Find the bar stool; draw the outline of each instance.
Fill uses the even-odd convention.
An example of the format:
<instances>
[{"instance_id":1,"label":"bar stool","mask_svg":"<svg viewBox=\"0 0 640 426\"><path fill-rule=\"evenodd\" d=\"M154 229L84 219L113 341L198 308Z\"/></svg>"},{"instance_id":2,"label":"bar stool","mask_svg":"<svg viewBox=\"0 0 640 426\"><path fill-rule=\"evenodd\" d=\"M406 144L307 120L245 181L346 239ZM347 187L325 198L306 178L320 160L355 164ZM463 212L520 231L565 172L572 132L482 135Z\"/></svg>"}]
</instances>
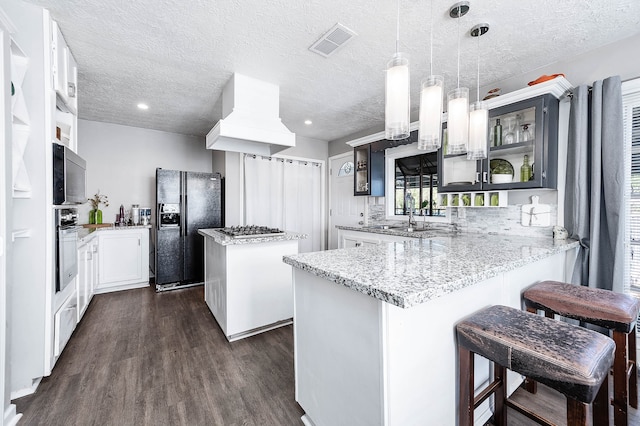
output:
<instances>
[{"instance_id":1,"label":"bar stool","mask_svg":"<svg viewBox=\"0 0 640 426\"><path fill-rule=\"evenodd\" d=\"M640 300L627 295L601 289L597 289L555 281L545 281L528 288L523 294L525 305L529 312L544 311L546 317L551 317L555 314L610 329L616 345L615 359L613 369L613 400L615 425L624 426L628 425L628 404L634 408L638 408L638 399L636 337L636 324L640 308ZM535 384L527 386L528 391L535 392Z\"/></svg>"},{"instance_id":2,"label":"bar stool","mask_svg":"<svg viewBox=\"0 0 640 426\"><path fill-rule=\"evenodd\" d=\"M608 372L613 362L615 344L611 339L596 332L508 307L496 305L486 308L461 321L456 327L458 341L459 363L459 426L473 426L474 409L493 394L495 398L494 425L506 426L507 414L506 407L509 406L541 424L550 425L549 421L507 398L506 368L532 378L564 394L567 398L567 425L587 425L587 406L593 402L593 425L608 425ZM481 355L494 363L494 379L489 385L474 397L474 354Z\"/></svg>"}]
</instances>

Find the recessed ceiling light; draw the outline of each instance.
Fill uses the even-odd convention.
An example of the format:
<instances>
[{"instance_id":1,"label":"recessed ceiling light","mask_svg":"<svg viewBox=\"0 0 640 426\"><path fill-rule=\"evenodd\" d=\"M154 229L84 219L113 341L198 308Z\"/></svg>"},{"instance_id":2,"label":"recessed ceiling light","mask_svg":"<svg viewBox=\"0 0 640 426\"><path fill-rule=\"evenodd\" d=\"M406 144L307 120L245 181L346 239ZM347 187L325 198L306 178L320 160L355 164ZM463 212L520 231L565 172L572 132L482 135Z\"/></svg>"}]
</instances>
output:
<instances>
[{"instance_id":1,"label":"recessed ceiling light","mask_svg":"<svg viewBox=\"0 0 640 426\"><path fill-rule=\"evenodd\" d=\"M308 119L304 121L304 124L307 125L311 125L312 123L312 121Z\"/></svg>"},{"instance_id":2,"label":"recessed ceiling light","mask_svg":"<svg viewBox=\"0 0 640 426\"><path fill-rule=\"evenodd\" d=\"M138 108L144 110L146 110L150 107L147 104L143 103L139 103L137 106Z\"/></svg>"}]
</instances>

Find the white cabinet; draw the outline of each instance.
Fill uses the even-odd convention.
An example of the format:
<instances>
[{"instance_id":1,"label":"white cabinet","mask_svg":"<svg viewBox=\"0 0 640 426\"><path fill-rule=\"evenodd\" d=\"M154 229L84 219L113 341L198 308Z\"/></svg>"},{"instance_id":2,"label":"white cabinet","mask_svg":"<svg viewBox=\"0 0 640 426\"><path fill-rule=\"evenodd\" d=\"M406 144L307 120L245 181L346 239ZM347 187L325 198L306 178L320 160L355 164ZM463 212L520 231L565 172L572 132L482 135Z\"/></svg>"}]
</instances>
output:
<instances>
[{"instance_id":1,"label":"white cabinet","mask_svg":"<svg viewBox=\"0 0 640 426\"><path fill-rule=\"evenodd\" d=\"M66 345L76 327L78 315L78 308L76 296L75 292L61 307L54 316L54 356L58 357Z\"/></svg>"},{"instance_id":2,"label":"white cabinet","mask_svg":"<svg viewBox=\"0 0 640 426\"><path fill-rule=\"evenodd\" d=\"M77 114L77 99L76 95L77 83L77 64L67 44L57 23L53 21L52 30L52 54L53 62L52 66L53 82L53 87L56 93L57 99L63 103L57 102L62 109L73 114Z\"/></svg>"},{"instance_id":3,"label":"white cabinet","mask_svg":"<svg viewBox=\"0 0 640 426\"><path fill-rule=\"evenodd\" d=\"M400 242L412 239L415 237L396 236L385 234L374 233L370 232L338 229L338 248L363 247L377 245L383 242ZM417 234L415 238L420 237Z\"/></svg>"},{"instance_id":4,"label":"white cabinet","mask_svg":"<svg viewBox=\"0 0 640 426\"><path fill-rule=\"evenodd\" d=\"M76 280L77 300L78 311L77 314L77 321L79 322L84 314L92 298L97 286L98 268L98 240L94 235L78 247L78 275Z\"/></svg>"},{"instance_id":5,"label":"white cabinet","mask_svg":"<svg viewBox=\"0 0 640 426\"><path fill-rule=\"evenodd\" d=\"M148 262L149 240L149 228L137 228L135 229L111 230L101 230L98 235L99 257L98 292L122 289L140 287L148 284L149 277Z\"/></svg>"}]
</instances>

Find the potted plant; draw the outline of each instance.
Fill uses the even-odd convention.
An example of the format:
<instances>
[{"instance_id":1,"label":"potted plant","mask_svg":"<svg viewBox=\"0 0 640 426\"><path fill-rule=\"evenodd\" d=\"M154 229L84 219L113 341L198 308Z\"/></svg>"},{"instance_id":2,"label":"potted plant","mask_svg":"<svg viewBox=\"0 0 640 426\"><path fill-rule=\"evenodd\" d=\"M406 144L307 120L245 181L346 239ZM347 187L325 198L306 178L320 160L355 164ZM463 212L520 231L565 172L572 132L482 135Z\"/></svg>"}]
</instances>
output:
<instances>
[{"instance_id":1,"label":"potted plant","mask_svg":"<svg viewBox=\"0 0 640 426\"><path fill-rule=\"evenodd\" d=\"M106 195L100 193L99 189L94 197L88 199L92 207L89 213L89 224L102 224L102 212L99 208L100 204L104 204L105 207L109 206L108 199Z\"/></svg>"}]
</instances>

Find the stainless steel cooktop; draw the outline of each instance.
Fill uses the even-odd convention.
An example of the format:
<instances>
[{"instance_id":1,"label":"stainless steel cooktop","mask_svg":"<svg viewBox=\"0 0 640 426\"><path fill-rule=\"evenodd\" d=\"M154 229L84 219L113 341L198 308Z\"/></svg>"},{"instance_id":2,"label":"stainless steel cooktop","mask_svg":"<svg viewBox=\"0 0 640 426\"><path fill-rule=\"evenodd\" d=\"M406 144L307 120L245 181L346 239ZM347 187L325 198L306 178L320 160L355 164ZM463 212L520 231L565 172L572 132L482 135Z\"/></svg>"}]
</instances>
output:
<instances>
[{"instance_id":1,"label":"stainless steel cooktop","mask_svg":"<svg viewBox=\"0 0 640 426\"><path fill-rule=\"evenodd\" d=\"M284 233L281 229L264 226L250 225L240 226L226 227L218 230L221 232L233 238L246 238L259 237L280 235Z\"/></svg>"}]
</instances>

